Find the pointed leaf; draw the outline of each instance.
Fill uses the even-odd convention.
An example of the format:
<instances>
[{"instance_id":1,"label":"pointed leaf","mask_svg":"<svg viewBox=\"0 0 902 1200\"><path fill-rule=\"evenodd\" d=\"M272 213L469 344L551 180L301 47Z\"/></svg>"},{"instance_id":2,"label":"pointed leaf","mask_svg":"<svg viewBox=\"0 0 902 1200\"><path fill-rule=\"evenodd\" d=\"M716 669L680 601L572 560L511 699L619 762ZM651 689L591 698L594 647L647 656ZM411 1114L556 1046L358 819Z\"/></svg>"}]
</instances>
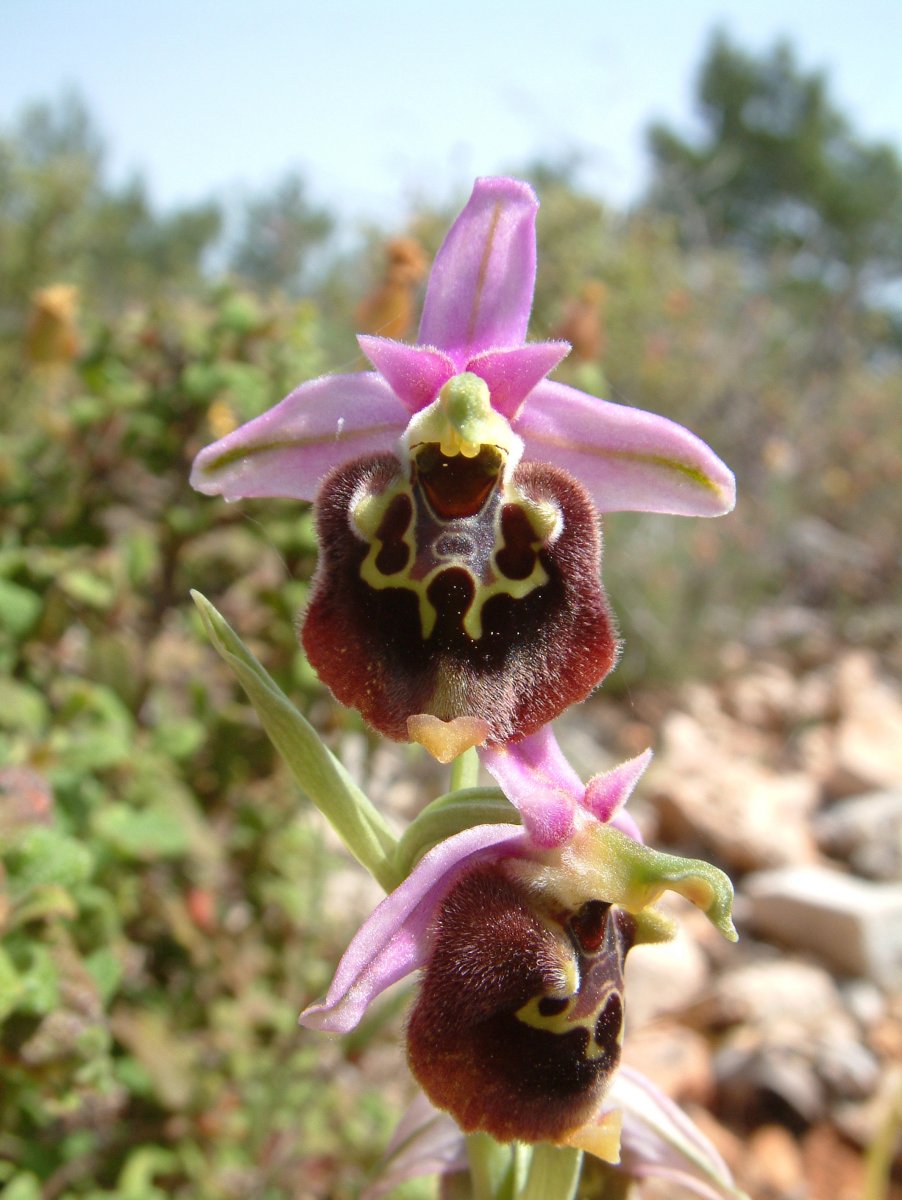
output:
<instances>
[{"instance_id":1,"label":"pointed leaf","mask_svg":"<svg viewBox=\"0 0 902 1200\"><path fill-rule=\"evenodd\" d=\"M396 841L386 822L331 752L324 746L315 730L296 709L209 601L198 592L191 592L209 636L217 651L233 670L254 706L268 735L287 763L299 785L327 818L350 851L388 892L400 881L395 866Z\"/></svg>"}]
</instances>

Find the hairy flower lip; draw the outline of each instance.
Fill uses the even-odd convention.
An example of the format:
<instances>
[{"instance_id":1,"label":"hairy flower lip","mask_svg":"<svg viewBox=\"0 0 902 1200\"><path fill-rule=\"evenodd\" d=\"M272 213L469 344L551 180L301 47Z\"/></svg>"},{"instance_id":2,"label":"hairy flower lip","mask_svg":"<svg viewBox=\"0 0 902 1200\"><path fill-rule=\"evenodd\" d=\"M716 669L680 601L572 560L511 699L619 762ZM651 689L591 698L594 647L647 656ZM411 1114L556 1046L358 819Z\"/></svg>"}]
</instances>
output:
<instances>
[{"instance_id":1,"label":"hairy flower lip","mask_svg":"<svg viewBox=\"0 0 902 1200\"><path fill-rule=\"evenodd\" d=\"M706 444L675 422L631 407L603 401L545 378L569 349L565 342L525 343L535 278L535 194L526 183L506 178L477 179L469 201L450 230L433 264L416 347L366 335L359 344L378 370L348 375L326 376L301 385L275 407L199 452L190 479L196 489L227 498L284 496L313 501L325 474L358 454L394 451L411 418L431 403L451 376L470 370L488 383L493 406L524 442L524 461L548 461L582 481L600 512L629 510L715 517L731 510L736 499L733 475Z\"/></svg>"}]
</instances>

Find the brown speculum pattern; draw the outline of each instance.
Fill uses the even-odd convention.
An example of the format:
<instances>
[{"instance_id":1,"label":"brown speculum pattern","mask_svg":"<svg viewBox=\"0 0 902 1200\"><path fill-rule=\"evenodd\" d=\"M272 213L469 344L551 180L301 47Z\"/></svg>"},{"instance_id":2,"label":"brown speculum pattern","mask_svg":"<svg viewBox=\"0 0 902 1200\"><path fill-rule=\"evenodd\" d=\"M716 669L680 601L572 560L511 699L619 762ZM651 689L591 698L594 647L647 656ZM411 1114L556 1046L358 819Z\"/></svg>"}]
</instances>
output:
<instances>
[{"instance_id":1,"label":"brown speculum pattern","mask_svg":"<svg viewBox=\"0 0 902 1200\"><path fill-rule=\"evenodd\" d=\"M620 1060L623 1023L623 962L635 935L635 919L625 911L599 900L591 900L576 912L557 911L546 900L541 907L496 864L468 871L452 888L440 909L433 933L434 945L408 1025L408 1057L413 1074L435 1105L450 1112L465 1132L484 1131L501 1141L562 1142L595 1114Z\"/></svg>"},{"instance_id":2,"label":"brown speculum pattern","mask_svg":"<svg viewBox=\"0 0 902 1200\"><path fill-rule=\"evenodd\" d=\"M392 456L366 457L340 467L325 480L316 505L321 558L302 632L303 645L314 668L342 704L358 709L373 726L394 740L408 740L407 717L425 713L449 722L458 717L477 717L487 722L490 742L515 739L535 731L570 704L583 699L614 665L618 646L600 577L600 537L596 514L583 488L563 471L544 465L522 463L505 483L503 450L483 445L474 457L444 455L437 444L417 446L406 469Z\"/></svg>"}]
</instances>

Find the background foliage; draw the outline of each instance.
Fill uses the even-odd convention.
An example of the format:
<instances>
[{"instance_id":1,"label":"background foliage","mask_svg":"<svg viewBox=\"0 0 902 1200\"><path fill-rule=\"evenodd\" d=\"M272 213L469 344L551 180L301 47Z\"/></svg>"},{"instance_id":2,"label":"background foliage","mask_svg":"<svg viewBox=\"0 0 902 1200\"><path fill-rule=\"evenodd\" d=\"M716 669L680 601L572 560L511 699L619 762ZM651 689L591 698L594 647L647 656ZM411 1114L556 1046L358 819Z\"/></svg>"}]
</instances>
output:
<instances>
[{"instance_id":1,"label":"background foliage","mask_svg":"<svg viewBox=\"0 0 902 1200\"><path fill-rule=\"evenodd\" d=\"M82 107L72 99L34 108L0 138L0 838L0 1179L10 1200L355 1196L377 1161L406 1092L396 1046L373 1045L371 1028L342 1046L296 1032L296 1011L325 985L356 917L344 860L303 805L198 628L187 589L205 591L331 738L366 755L366 735L323 694L298 650L293 628L316 554L308 515L291 503L222 504L187 489L188 464L201 445L269 406L299 381L327 370L358 368L353 307L380 282L384 231L371 231L357 253L336 252L333 218L310 200L303 180L288 178L235 214L212 204L171 214L155 213L139 180L117 191L105 181L102 143ZM627 655L605 690L668 686L683 675L717 674L731 641L768 645L800 639L815 624L836 639L899 656L897 531L902 522L900 309L884 282L902 258L902 166L893 148L863 143L833 106L825 79L803 74L787 47L756 60L719 38L700 70L701 137L659 127L649 132L655 172L648 196L631 212L615 212L579 188L574 166L544 163L520 170L540 190L540 270L532 337L569 333L578 350L559 378L674 417L702 434L737 471L741 501L737 514L713 524L621 515L609 518L605 576L627 640ZM462 197L450 197L445 210L412 212L407 231L431 255Z\"/></svg>"}]
</instances>

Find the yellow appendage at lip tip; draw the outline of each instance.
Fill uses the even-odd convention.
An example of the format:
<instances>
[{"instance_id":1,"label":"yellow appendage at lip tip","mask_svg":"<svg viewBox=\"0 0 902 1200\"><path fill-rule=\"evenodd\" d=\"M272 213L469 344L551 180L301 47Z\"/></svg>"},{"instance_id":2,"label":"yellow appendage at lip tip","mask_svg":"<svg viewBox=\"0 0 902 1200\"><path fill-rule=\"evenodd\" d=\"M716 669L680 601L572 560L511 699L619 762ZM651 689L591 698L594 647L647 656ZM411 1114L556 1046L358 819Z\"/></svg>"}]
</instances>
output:
<instances>
[{"instance_id":1,"label":"yellow appendage at lip tip","mask_svg":"<svg viewBox=\"0 0 902 1200\"><path fill-rule=\"evenodd\" d=\"M481 718L470 716L460 716L447 721L426 713L413 715L407 718L408 733L411 740L421 745L440 763L447 764L452 762L467 749L484 744L490 732L488 724Z\"/></svg>"},{"instance_id":2,"label":"yellow appendage at lip tip","mask_svg":"<svg viewBox=\"0 0 902 1200\"><path fill-rule=\"evenodd\" d=\"M581 1127L560 1144L584 1151L609 1163L617 1165L620 1161L620 1149L623 1118L620 1110L612 1110L596 1120Z\"/></svg>"}]
</instances>

